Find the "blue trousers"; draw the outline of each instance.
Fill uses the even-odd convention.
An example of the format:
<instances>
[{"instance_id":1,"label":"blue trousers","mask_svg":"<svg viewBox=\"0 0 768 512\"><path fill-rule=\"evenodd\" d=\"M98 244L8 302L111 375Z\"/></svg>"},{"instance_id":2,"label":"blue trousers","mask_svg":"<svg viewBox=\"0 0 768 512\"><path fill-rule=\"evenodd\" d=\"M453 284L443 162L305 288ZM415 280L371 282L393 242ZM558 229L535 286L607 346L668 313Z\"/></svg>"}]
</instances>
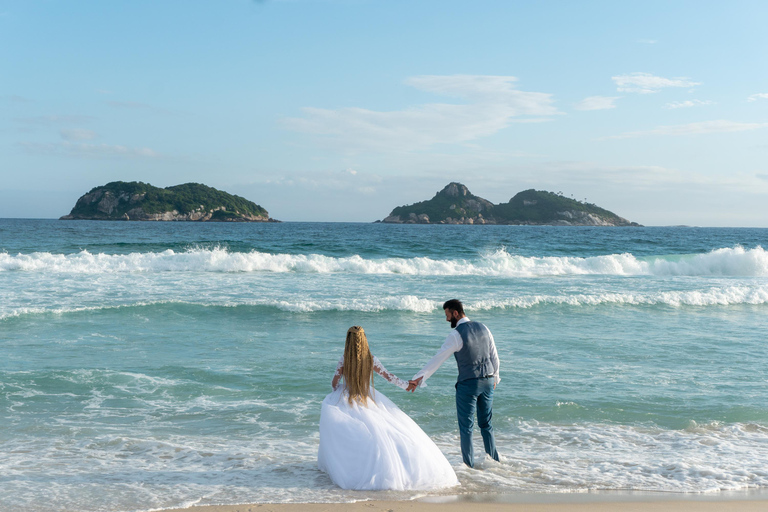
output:
<instances>
[{"instance_id":1,"label":"blue trousers","mask_svg":"<svg viewBox=\"0 0 768 512\"><path fill-rule=\"evenodd\" d=\"M495 440L491 423L494 386L494 377L488 377L465 380L456 384L456 403L463 461L468 467L474 467L474 457L472 441L475 411L477 415L478 425L480 427L486 453L495 460L500 460L496 449Z\"/></svg>"}]
</instances>

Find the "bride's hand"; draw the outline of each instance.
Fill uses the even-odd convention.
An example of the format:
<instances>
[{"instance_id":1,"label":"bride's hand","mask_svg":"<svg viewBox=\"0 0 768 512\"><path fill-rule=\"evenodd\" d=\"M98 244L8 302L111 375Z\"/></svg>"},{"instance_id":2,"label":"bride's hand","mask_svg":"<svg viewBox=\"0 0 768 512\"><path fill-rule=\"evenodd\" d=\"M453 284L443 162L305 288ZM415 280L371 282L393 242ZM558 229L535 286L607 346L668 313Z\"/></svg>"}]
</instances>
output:
<instances>
[{"instance_id":1,"label":"bride's hand","mask_svg":"<svg viewBox=\"0 0 768 512\"><path fill-rule=\"evenodd\" d=\"M340 380L343 375L343 366L341 366L338 370L336 376L335 374L332 380L332 386L333 390L337 390L338 384Z\"/></svg>"},{"instance_id":2,"label":"bride's hand","mask_svg":"<svg viewBox=\"0 0 768 512\"><path fill-rule=\"evenodd\" d=\"M407 388L406 391L414 392L421 382L423 378L424 377L419 377L418 379L414 380L409 380L409 383Z\"/></svg>"}]
</instances>

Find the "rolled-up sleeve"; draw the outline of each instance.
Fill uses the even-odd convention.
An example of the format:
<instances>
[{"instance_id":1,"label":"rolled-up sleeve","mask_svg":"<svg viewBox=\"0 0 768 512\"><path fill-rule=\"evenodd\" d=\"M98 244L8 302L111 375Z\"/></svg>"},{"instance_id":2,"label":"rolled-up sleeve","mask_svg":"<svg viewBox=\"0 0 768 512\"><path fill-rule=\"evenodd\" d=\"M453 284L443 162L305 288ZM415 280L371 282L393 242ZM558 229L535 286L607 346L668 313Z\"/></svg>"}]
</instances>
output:
<instances>
[{"instance_id":1,"label":"rolled-up sleeve","mask_svg":"<svg viewBox=\"0 0 768 512\"><path fill-rule=\"evenodd\" d=\"M500 362L497 351L495 341L492 334L488 328L488 332L491 342L491 361L494 368L494 384L498 384L500 381Z\"/></svg>"}]
</instances>

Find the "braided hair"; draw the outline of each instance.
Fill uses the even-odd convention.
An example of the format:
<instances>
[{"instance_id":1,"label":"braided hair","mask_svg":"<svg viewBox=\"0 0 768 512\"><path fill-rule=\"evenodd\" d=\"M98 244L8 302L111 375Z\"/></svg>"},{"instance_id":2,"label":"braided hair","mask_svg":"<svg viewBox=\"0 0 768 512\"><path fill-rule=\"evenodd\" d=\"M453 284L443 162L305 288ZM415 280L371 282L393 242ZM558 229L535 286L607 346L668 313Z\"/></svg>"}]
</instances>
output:
<instances>
[{"instance_id":1,"label":"braided hair","mask_svg":"<svg viewBox=\"0 0 768 512\"><path fill-rule=\"evenodd\" d=\"M348 394L349 403L357 402L361 405L367 405L367 399L371 397L370 391L373 387L373 358L370 352L366 336L362 326L352 326L347 332L344 355L343 374Z\"/></svg>"}]
</instances>

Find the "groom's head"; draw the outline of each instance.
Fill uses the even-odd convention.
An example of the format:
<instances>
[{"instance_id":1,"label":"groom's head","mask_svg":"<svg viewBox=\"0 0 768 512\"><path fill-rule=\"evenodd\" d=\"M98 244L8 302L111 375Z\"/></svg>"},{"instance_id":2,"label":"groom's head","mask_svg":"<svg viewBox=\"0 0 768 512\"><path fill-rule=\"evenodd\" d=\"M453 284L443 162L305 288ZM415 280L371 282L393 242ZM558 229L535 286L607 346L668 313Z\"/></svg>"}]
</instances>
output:
<instances>
[{"instance_id":1,"label":"groom's head","mask_svg":"<svg viewBox=\"0 0 768 512\"><path fill-rule=\"evenodd\" d=\"M444 311L446 316L446 321L450 322L452 328L456 327L458 321L465 316L463 305L458 299L452 299L445 302L443 306Z\"/></svg>"}]
</instances>

